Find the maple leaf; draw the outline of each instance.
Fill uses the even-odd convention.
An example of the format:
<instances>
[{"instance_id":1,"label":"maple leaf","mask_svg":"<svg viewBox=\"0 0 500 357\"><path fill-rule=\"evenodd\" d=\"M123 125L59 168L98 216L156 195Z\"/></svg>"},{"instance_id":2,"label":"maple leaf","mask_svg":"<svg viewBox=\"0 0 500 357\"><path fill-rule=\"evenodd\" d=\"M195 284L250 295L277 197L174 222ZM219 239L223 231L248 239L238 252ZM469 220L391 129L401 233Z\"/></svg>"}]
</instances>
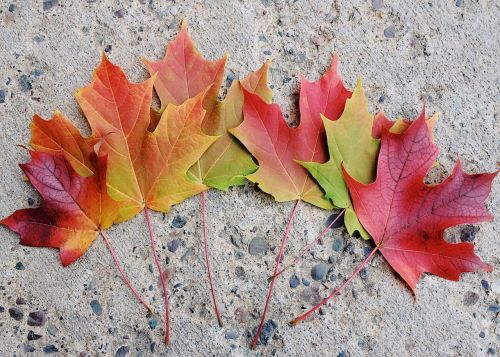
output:
<instances>
[{"instance_id":1,"label":"maple leaf","mask_svg":"<svg viewBox=\"0 0 500 357\"><path fill-rule=\"evenodd\" d=\"M217 104L217 99L223 76L225 64L227 60L227 55L215 61L206 61L197 49L196 46L189 35L187 21L183 20L181 25L181 29L175 39L168 44L165 56L162 60L156 62L144 60L145 65L151 76L158 74L154 83L154 87L160 99L161 105L160 112L164 111L168 104L180 105L187 100L196 96L207 88L210 88L206 94L202 104L209 114L213 111ZM153 114L153 119L152 128L157 124L153 122L157 116Z\"/></svg>"},{"instance_id":2,"label":"maple leaf","mask_svg":"<svg viewBox=\"0 0 500 357\"><path fill-rule=\"evenodd\" d=\"M154 132L146 135L143 148L143 177L145 197L148 207L156 210L166 212L170 206L205 190L206 186L188 179L186 174L189 169L218 137L205 135L201 128L202 122L206 112L201 103L206 92L202 92L195 97L187 100L180 106L168 105L163 113L160 121Z\"/></svg>"},{"instance_id":3,"label":"maple leaf","mask_svg":"<svg viewBox=\"0 0 500 357\"><path fill-rule=\"evenodd\" d=\"M324 130L320 115L323 114L333 120L337 120L344 108L346 99L352 94L344 86L340 77L337 72L338 59L334 55L330 70L319 81L311 83L301 77L301 84L299 105L301 117L299 126L291 129L286 122L278 105L266 103L257 95L244 90L244 119L242 124L229 131L240 140L259 162L259 167L256 172L247 176L250 181L257 183L262 190L272 195L278 201L303 200L322 208L332 208L331 203L323 197L323 192L316 182L309 176L307 171L294 160L323 162L326 158L326 146Z\"/></svg>"},{"instance_id":4,"label":"maple leaf","mask_svg":"<svg viewBox=\"0 0 500 357\"><path fill-rule=\"evenodd\" d=\"M343 284L312 308L289 322L294 325L304 320L335 296L341 293L357 274L365 267L379 249L388 262L405 281L414 293L420 276L426 272L434 274L449 280L459 280L461 273L476 271L480 269L490 272L492 267L484 263L474 252L474 245L470 243L448 243L444 238L444 229L466 223L474 223L493 219L483 204L491 189L492 182L497 173L491 173L470 175L463 172L459 160L455 166L451 175L440 184L430 185L424 183L424 179L439 153L436 145L432 142L430 130L433 120L426 120L424 109L419 117L409 125L399 123L400 133L392 133L387 126L381 126L381 146L378 158L377 175L375 182L367 184L358 181L349 175L348 171L343 166L343 173L349 189L357 216L367 231L375 241L376 246L355 271Z\"/></svg>"},{"instance_id":5,"label":"maple leaf","mask_svg":"<svg viewBox=\"0 0 500 357\"><path fill-rule=\"evenodd\" d=\"M77 93L77 99L92 129L92 137L104 138L99 151L108 156L108 170L107 185L110 196L121 203L119 214L115 222L120 222L131 218L146 206L164 212L168 211L170 206L204 189L187 178L187 171L216 138L206 135L202 132L201 125L205 112L201 105L205 91L178 106L169 104L162 114L156 130L152 133L147 131L149 124L149 114L154 77L139 84L130 83L120 67L114 65L103 55L102 62L95 72L92 83Z\"/></svg>"},{"instance_id":6,"label":"maple leaf","mask_svg":"<svg viewBox=\"0 0 500 357\"><path fill-rule=\"evenodd\" d=\"M277 202L297 200L288 221L278 253L261 320L251 344L252 349L256 347L262 331L281 261L292 224L300 202L304 201L322 208L332 208L330 201L324 197L324 193L319 186L303 167L295 161L324 161L326 157L326 143L324 129L321 119L322 112L333 120L337 120L343 110L347 98L351 97L351 92L345 88L337 71L338 58L334 56L329 70L317 82L309 82L302 76L299 103L301 117L299 127L293 128L288 126L278 105L267 103L257 95L244 89L243 122L235 128L229 130L250 152L258 160L259 166L256 172L246 176L251 182L256 182L263 191L272 195Z\"/></svg>"},{"instance_id":7,"label":"maple leaf","mask_svg":"<svg viewBox=\"0 0 500 357\"><path fill-rule=\"evenodd\" d=\"M203 233L207 271L216 316L221 327L222 321L215 295L215 289L213 285L209 260L205 210L205 190L209 187L226 190L233 185L243 185L246 181L245 175L249 174L255 171L257 167L253 159L246 149L236 140L228 134L227 130L240 124L242 120L243 94L239 81L234 81L229 89L225 99L221 103L217 98L218 93L221 83L227 56L215 61L208 61L199 53L188 32L186 22L183 21L180 32L177 36L167 47L167 51L164 59L158 62L144 61L151 75L156 74L155 88L161 100L161 107L159 112L152 109L150 129L156 128L160 115L171 103L179 105L206 91L202 106L207 110L203 119L202 129L204 133L220 138L204 152L202 157L189 169L188 176L194 183L189 184L191 190L186 192L190 195L201 192L201 205ZM263 67L240 82L248 90L258 93L264 99L271 100L272 94L267 85L267 70L270 63L266 63ZM171 188L180 186L170 183ZM164 187L158 187L164 191Z\"/></svg>"},{"instance_id":8,"label":"maple leaf","mask_svg":"<svg viewBox=\"0 0 500 357\"><path fill-rule=\"evenodd\" d=\"M224 100L218 103L210 115L204 118L203 131L210 135L218 135L219 139L208 149L191 169L190 174L195 181L201 182L210 187L226 191L231 186L245 184L246 180L245 176L256 171L257 166L248 151L227 131L241 124L243 117L243 110L244 96L242 88L249 92L254 93L267 103L272 102L272 93L267 85L268 69L271 61L267 61L256 71L251 73L240 81L233 81Z\"/></svg>"},{"instance_id":9,"label":"maple leaf","mask_svg":"<svg viewBox=\"0 0 500 357\"><path fill-rule=\"evenodd\" d=\"M117 212L118 204L107 195L106 188L106 158L92 155L93 164L96 174L86 177L80 176L61 153L52 154L30 151L31 162L19 165L23 171L42 197L43 201L40 207L18 210L0 222L20 235L20 244L28 246L58 248L63 266L67 266L75 261L86 252L101 230L111 226Z\"/></svg>"},{"instance_id":10,"label":"maple leaf","mask_svg":"<svg viewBox=\"0 0 500 357\"><path fill-rule=\"evenodd\" d=\"M425 176L437 157L438 150L431 140L423 111L417 120L402 134L394 134L382 128L382 142L378 162L377 177L374 183L367 185L357 181L344 170L345 177L353 200L356 212L365 229L371 234L378 248L389 263L406 282L413 292L422 273L428 272L450 280L459 280L461 272L469 272L481 269L488 271L493 269L474 254L474 245L470 243L449 243L444 240L444 230L457 224L472 223L493 219L484 206L484 202L490 191L492 181L497 173L471 175L463 173L460 162L456 164L450 177L438 185L428 185L423 182Z\"/></svg>"},{"instance_id":11,"label":"maple leaf","mask_svg":"<svg viewBox=\"0 0 500 357\"><path fill-rule=\"evenodd\" d=\"M326 132L330 159L326 163L310 162L300 162L318 182L325 192L325 197L331 200L335 207L344 208L344 223L350 235L357 231L367 240L369 236L360 223L353 208L348 189L342 174L342 163L357 180L366 183L372 182L375 177L376 163L379 147L379 140L372 137L373 115L368 112L368 104L360 79L352 95L346 102L343 113L338 120L332 121L323 115L323 121Z\"/></svg>"}]
</instances>

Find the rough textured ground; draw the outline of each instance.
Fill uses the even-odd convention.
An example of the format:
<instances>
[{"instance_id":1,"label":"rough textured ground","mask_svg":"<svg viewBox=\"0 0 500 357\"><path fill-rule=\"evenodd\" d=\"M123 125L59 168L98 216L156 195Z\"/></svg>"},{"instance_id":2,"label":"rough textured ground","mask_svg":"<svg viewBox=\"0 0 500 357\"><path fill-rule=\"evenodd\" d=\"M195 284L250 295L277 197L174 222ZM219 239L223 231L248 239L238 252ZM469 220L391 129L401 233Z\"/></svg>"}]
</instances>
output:
<instances>
[{"instance_id":1,"label":"rough textured ground","mask_svg":"<svg viewBox=\"0 0 500 357\"><path fill-rule=\"evenodd\" d=\"M137 82L148 75L138 58L160 59L168 40L176 34L182 18L188 17L192 35L208 58L231 54L226 71L228 78L243 76L268 58L274 58L270 79L276 92L276 101L282 105L291 122L295 122L299 73L316 80L328 64L333 50L341 56L340 70L350 88L362 75L372 111L383 109L389 116L415 117L425 97L429 111L443 112L435 134L441 149L440 166L431 177L438 180L446 176L458 155L470 172L493 171L500 158L499 124L500 8L495 0L365 1L356 0L238 1L104 1L92 0L56 1L0 0L0 161L2 169L0 193L0 217L40 199L25 181L16 163L26 161L26 153L14 145L29 142L28 122L35 112L47 118L58 108L88 132L73 95L78 88L87 84L103 50ZM162 316L148 317L121 282L103 242L98 239L82 260L68 268L61 267L55 250L21 247L15 234L0 228L0 356L56 354L74 356L116 355L227 356L265 355L288 356L480 356L500 354L499 300L500 296L500 249L498 220L480 225L475 240L477 251L495 269L493 273L466 274L458 284L426 275L418 285L416 300L379 255L361 278L357 278L344 294L323 310L326 314L292 329L286 322L310 304L300 299L307 286L289 287L290 273L278 282L269 317L278 324L272 339L255 353L248 350L248 333L257 325L275 252L293 203L277 204L250 185L224 193L209 191L208 212L214 271L225 327L219 329L212 314L202 255L199 196L177 206L165 217L156 213L153 219L163 263L168 256L172 277L170 286L173 344L167 349L162 343ZM348 238L342 229L334 229L295 274L310 281L309 293L317 289L322 296L350 273L362 259L368 243ZM162 301L156 271L149 268L152 261L143 215L108 232L131 278L160 312ZM321 229L329 213L304 204L300 210L286 254L289 258ZM320 283L311 281L310 268L319 261L328 264L328 278ZM263 256L249 255L249 242L259 236L269 245ZM500 180L496 181L487 207L498 218ZM38 311L47 318L41 326L29 326L29 314ZM167 243L177 238L182 241L176 253L168 252ZM447 237L454 242L460 240L461 228L449 230Z\"/></svg>"}]
</instances>

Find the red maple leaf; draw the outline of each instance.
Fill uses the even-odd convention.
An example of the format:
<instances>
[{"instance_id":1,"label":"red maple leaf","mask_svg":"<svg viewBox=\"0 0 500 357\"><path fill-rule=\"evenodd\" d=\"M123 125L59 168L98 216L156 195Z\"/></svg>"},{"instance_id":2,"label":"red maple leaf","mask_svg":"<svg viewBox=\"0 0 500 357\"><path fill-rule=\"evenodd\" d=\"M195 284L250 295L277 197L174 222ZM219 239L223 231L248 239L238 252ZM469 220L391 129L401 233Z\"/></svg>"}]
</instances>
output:
<instances>
[{"instance_id":1,"label":"red maple leaf","mask_svg":"<svg viewBox=\"0 0 500 357\"><path fill-rule=\"evenodd\" d=\"M497 173L467 174L463 172L460 162L457 162L451 175L440 184L430 185L424 183L424 179L434 162L438 154L437 146L432 142L429 127L433 122L426 123L424 110L418 119L409 125L408 129L399 134L390 132L386 126L381 126L381 147L378 159L377 176L375 182L368 184L361 183L352 178L343 167L343 172L351 195L355 211L364 227L375 241L376 246L355 271L343 284L315 306L291 321L292 326L303 321L345 288L379 250L390 264L405 281L414 293L419 278L425 272L431 273L449 280L459 281L461 273L481 270L492 271L492 267L484 263L474 252L474 245L469 242L451 244L444 239L444 230L455 225L480 222L493 219L484 205L491 188L491 184Z\"/></svg>"},{"instance_id":2,"label":"red maple leaf","mask_svg":"<svg viewBox=\"0 0 500 357\"><path fill-rule=\"evenodd\" d=\"M437 157L438 151L437 146L433 144L422 112L419 118L402 134L392 134L386 128L382 129L382 143L378 161L377 178L374 183L367 185L357 182L344 171L344 175L350 190L356 212L366 230L370 233L380 251L390 264L406 282L413 292L422 273L428 272L450 280L459 280L461 273L475 271L481 269L492 271L491 267L483 262L474 252L474 245L470 243L448 243L443 237L445 229L459 224L479 222L492 219L484 205L496 173L470 175L463 172L460 162L456 163L451 175L439 185L426 185L423 180Z\"/></svg>"},{"instance_id":3,"label":"red maple leaf","mask_svg":"<svg viewBox=\"0 0 500 357\"><path fill-rule=\"evenodd\" d=\"M63 266L71 264L83 255L97 237L102 229L108 228L112 223L117 213L119 205L109 197L105 189L106 175L105 177L106 157L91 156L98 173L88 177L80 176L61 153L52 154L30 151L31 162L19 165L30 181L44 199L40 207L18 210L0 222L20 235L20 244L28 246L58 248Z\"/></svg>"}]
</instances>

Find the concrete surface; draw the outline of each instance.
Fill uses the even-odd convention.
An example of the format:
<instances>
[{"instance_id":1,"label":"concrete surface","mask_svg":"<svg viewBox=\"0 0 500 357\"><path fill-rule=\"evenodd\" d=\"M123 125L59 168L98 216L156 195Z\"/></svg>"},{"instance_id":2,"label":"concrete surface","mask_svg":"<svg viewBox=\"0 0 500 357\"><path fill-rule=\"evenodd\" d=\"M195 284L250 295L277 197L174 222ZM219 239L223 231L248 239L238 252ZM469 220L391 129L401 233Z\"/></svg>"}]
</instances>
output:
<instances>
[{"instance_id":1,"label":"concrete surface","mask_svg":"<svg viewBox=\"0 0 500 357\"><path fill-rule=\"evenodd\" d=\"M163 55L167 41L177 33L181 19L188 17L192 35L207 58L214 58L230 52L226 75L243 76L268 58L274 59L270 77L277 100L295 122L299 72L315 80L329 63L332 50L341 56L340 71L352 89L358 76L363 76L372 111L383 109L388 115L414 117L420 109L422 98L427 100L429 112L443 112L436 131L442 165L430 176L437 181L446 175L459 155L469 172L494 171L500 158L499 123L500 98L499 5L495 0L363 1L359 0L165 1L56 1L0 0L0 160L1 166L0 213L2 217L38 198L16 165L26 160L26 153L14 145L29 142L28 124L34 112L48 118L57 108L77 122L83 130L88 131L73 95L77 89L87 84L103 50L137 82L148 76L138 57L157 59ZM55 250L20 247L16 235L0 228L0 351L2 356L44 355L93 356L254 356L480 356L500 354L500 332L498 312L500 276L499 221L477 225L476 250L495 269L493 273L466 274L458 284L426 275L418 285L417 300L378 255L363 278L357 278L344 294L330 304L323 315L292 329L286 323L307 305L300 297L305 285L289 288L290 273L278 282L269 316L279 325L267 346L249 352L247 334L257 325L275 252L293 203L277 204L250 185L226 193L208 192L208 212L214 271L225 327L219 329L212 314L202 255L199 196L177 206L165 217L155 213L153 219L162 262L169 256L172 334L173 344L167 349L162 343L162 314L149 319L117 275L104 243L98 239L81 261L68 268L61 268ZM369 243L347 237L342 229L334 229L296 272L323 296L355 269ZM156 271L148 268L152 261L143 215L108 231L131 279L160 312L163 306ZM321 229L330 213L304 204L300 210L286 254L289 258ZM312 265L325 261L338 282L313 282L309 274ZM264 256L249 255L247 246L254 237L263 237L270 247ZM499 182L497 178L487 207L499 217ZM28 314L38 311L46 313L42 326L28 326ZM332 250L334 239L341 239L352 253ZM175 238L183 241L176 253L168 252L167 243ZM170 227L177 214L188 221L182 229ZM462 228L450 229L446 237L458 242Z\"/></svg>"}]
</instances>

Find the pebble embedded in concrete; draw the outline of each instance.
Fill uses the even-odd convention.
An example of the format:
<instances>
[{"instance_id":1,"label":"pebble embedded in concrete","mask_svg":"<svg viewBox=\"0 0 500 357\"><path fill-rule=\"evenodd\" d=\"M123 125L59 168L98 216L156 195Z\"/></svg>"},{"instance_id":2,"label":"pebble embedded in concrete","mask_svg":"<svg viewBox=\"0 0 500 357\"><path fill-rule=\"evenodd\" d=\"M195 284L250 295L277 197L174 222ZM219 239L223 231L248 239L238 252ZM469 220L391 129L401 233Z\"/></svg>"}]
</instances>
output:
<instances>
[{"instance_id":1,"label":"pebble embedded in concrete","mask_svg":"<svg viewBox=\"0 0 500 357\"><path fill-rule=\"evenodd\" d=\"M327 269L327 265L323 262L321 262L317 264L311 269L311 276L313 280L317 281L322 280L325 276Z\"/></svg>"},{"instance_id":2,"label":"pebble embedded in concrete","mask_svg":"<svg viewBox=\"0 0 500 357\"><path fill-rule=\"evenodd\" d=\"M258 256L265 255L267 251L268 247L266 240L260 237L256 236L251 240L249 244L248 249L249 254L253 255L254 256Z\"/></svg>"}]
</instances>

